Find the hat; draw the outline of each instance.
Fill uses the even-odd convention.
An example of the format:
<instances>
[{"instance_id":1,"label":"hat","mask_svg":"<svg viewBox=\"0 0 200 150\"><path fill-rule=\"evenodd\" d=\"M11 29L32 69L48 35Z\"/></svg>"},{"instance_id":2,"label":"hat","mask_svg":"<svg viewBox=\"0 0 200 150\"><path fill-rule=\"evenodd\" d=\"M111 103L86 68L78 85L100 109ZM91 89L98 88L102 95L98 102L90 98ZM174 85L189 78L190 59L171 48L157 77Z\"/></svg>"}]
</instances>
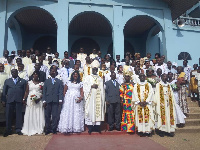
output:
<instances>
[{"instance_id":1,"label":"hat","mask_svg":"<svg viewBox=\"0 0 200 150\"><path fill-rule=\"evenodd\" d=\"M91 63L91 67L94 68L99 68L100 67L100 63L96 60L95 60Z\"/></svg>"},{"instance_id":2,"label":"hat","mask_svg":"<svg viewBox=\"0 0 200 150\"><path fill-rule=\"evenodd\" d=\"M123 76L126 76L127 75L131 77L133 74L131 71L125 71L124 73L123 71Z\"/></svg>"}]
</instances>

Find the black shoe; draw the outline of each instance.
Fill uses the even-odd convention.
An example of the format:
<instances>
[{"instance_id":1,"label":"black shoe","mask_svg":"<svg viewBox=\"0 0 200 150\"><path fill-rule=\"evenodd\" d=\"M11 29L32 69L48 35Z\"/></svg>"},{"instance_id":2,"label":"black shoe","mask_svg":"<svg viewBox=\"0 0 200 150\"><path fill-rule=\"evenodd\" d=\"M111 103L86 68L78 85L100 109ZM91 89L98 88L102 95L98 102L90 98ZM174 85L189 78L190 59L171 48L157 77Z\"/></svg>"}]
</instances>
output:
<instances>
[{"instance_id":1,"label":"black shoe","mask_svg":"<svg viewBox=\"0 0 200 150\"><path fill-rule=\"evenodd\" d=\"M89 130L88 133L90 136L92 132Z\"/></svg>"},{"instance_id":2,"label":"black shoe","mask_svg":"<svg viewBox=\"0 0 200 150\"><path fill-rule=\"evenodd\" d=\"M108 132L109 131L113 131L113 128L109 128Z\"/></svg>"},{"instance_id":3,"label":"black shoe","mask_svg":"<svg viewBox=\"0 0 200 150\"><path fill-rule=\"evenodd\" d=\"M174 132L170 132L172 133L169 133L169 137L174 137L175 133L174 135Z\"/></svg>"},{"instance_id":4,"label":"black shoe","mask_svg":"<svg viewBox=\"0 0 200 150\"><path fill-rule=\"evenodd\" d=\"M121 129L120 128L116 128L117 131L121 131Z\"/></svg>"},{"instance_id":5,"label":"black shoe","mask_svg":"<svg viewBox=\"0 0 200 150\"><path fill-rule=\"evenodd\" d=\"M19 134L17 135L22 135L24 134L20 131L15 133Z\"/></svg>"},{"instance_id":6,"label":"black shoe","mask_svg":"<svg viewBox=\"0 0 200 150\"><path fill-rule=\"evenodd\" d=\"M53 131L53 134L57 134L57 131Z\"/></svg>"},{"instance_id":7,"label":"black shoe","mask_svg":"<svg viewBox=\"0 0 200 150\"><path fill-rule=\"evenodd\" d=\"M50 134L51 132L50 131L46 131L45 134L46 135Z\"/></svg>"},{"instance_id":8,"label":"black shoe","mask_svg":"<svg viewBox=\"0 0 200 150\"><path fill-rule=\"evenodd\" d=\"M3 137L7 137L9 134L10 133L6 132L3 134Z\"/></svg>"}]
</instances>

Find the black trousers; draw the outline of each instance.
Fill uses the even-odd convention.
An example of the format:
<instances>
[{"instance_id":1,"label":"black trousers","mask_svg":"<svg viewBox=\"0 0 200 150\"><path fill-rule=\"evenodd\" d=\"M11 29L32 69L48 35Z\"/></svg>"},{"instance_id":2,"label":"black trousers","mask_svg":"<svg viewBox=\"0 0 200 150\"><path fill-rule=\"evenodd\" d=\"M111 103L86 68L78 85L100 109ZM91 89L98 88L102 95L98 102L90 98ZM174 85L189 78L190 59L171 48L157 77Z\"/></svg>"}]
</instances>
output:
<instances>
[{"instance_id":1,"label":"black trousers","mask_svg":"<svg viewBox=\"0 0 200 150\"><path fill-rule=\"evenodd\" d=\"M59 103L53 102L49 102L51 103L47 103L47 105L45 109L45 122L46 132L51 132L52 130L55 131L57 130L58 121L59 115L58 116L59 108ZM51 121L51 117L52 115L52 119Z\"/></svg>"},{"instance_id":2,"label":"black trousers","mask_svg":"<svg viewBox=\"0 0 200 150\"><path fill-rule=\"evenodd\" d=\"M119 103L110 103L108 107L108 123L110 128L113 128L115 123L115 127L118 129L120 129L121 123L121 109L120 111L121 107L121 104Z\"/></svg>"},{"instance_id":3,"label":"black trousers","mask_svg":"<svg viewBox=\"0 0 200 150\"><path fill-rule=\"evenodd\" d=\"M11 132L12 123L14 110L15 110L16 116L16 124L15 126L16 132L20 132L22 128L22 103L20 102L13 102L11 103L7 103L6 106L6 130L7 132Z\"/></svg>"}]
</instances>

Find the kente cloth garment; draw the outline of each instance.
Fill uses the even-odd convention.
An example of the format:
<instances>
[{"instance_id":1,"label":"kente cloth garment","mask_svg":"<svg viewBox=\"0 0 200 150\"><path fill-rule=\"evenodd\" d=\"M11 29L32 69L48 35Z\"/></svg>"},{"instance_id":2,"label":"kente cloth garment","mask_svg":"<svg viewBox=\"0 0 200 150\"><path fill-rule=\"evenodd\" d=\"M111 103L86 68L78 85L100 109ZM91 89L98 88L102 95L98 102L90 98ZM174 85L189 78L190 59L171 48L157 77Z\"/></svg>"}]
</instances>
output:
<instances>
[{"instance_id":1,"label":"kente cloth garment","mask_svg":"<svg viewBox=\"0 0 200 150\"><path fill-rule=\"evenodd\" d=\"M37 98L40 98L42 94L42 90L43 82L42 82L38 84L34 84L33 81L29 81L28 83L29 87L29 96L28 94L26 109L24 117L24 122L22 130L22 133L29 136L37 134L42 134L44 129L45 124L45 120L44 111L43 103L44 102L40 101L36 104L34 100L31 100L31 97L36 94Z\"/></svg>"},{"instance_id":2,"label":"kente cloth garment","mask_svg":"<svg viewBox=\"0 0 200 150\"><path fill-rule=\"evenodd\" d=\"M179 99L178 104L182 110L182 112L187 114L188 112L189 114L189 110L187 100L187 86L185 83L184 85L180 85L180 90L178 92ZM184 78L184 80L188 80L187 76L185 75L187 74L182 73L181 74L177 74L175 75L175 79L182 78Z\"/></svg>"},{"instance_id":3,"label":"kente cloth garment","mask_svg":"<svg viewBox=\"0 0 200 150\"><path fill-rule=\"evenodd\" d=\"M83 82L83 87L85 102L85 124L90 125L100 125L100 122L105 120L105 92L103 84L103 79L97 75L89 75L87 76L86 76L84 81ZM96 89L90 87L94 84L97 84L98 86L98 88Z\"/></svg>"},{"instance_id":4,"label":"kente cloth garment","mask_svg":"<svg viewBox=\"0 0 200 150\"><path fill-rule=\"evenodd\" d=\"M84 103L83 99L80 103L75 102L78 97L80 97L80 90L83 86L82 83L83 82L75 84L70 81L66 83L68 87L68 89L65 95L64 101L61 112L60 117L60 119L58 127L58 131L62 133L73 132L83 132L84 130Z\"/></svg>"},{"instance_id":5,"label":"kente cloth garment","mask_svg":"<svg viewBox=\"0 0 200 150\"><path fill-rule=\"evenodd\" d=\"M154 130L154 120L153 107L154 101L153 103L154 98L153 95L153 90L151 84L146 81L144 82L140 82L136 84L135 85L133 90L132 103L132 109L134 110L135 114L135 125L138 132L147 133L151 133L152 130ZM140 102L147 102L147 105L144 107L139 105Z\"/></svg>"},{"instance_id":6,"label":"kente cloth garment","mask_svg":"<svg viewBox=\"0 0 200 150\"><path fill-rule=\"evenodd\" d=\"M129 84L131 83L125 85L121 85L120 88L120 96L123 100L122 118L121 125L121 131L134 132L135 132L134 116L134 112L131 107L132 96L133 92L133 88L134 88L133 84Z\"/></svg>"},{"instance_id":7,"label":"kente cloth garment","mask_svg":"<svg viewBox=\"0 0 200 150\"><path fill-rule=\"evenodd\" d=\"M171 132L175 132L176 124L175 120L176 118L175 101L174 95L171 87L169 83L165 83L161 81L162 82L157 83L156 86L155 97L155 101L157 106L156 107L156 112L158 120L157 124L157 128L158 130L170 133Z\"/></svg>"}]
</instances>

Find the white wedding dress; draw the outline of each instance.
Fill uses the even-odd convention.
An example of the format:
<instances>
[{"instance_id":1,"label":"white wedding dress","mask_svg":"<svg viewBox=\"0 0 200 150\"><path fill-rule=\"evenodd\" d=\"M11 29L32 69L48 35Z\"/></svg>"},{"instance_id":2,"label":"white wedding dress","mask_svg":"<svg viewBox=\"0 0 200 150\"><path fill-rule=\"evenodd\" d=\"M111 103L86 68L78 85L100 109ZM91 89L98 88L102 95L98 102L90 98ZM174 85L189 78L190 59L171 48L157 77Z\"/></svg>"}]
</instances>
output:
<instances>
[{"instance_id":1,"label":"white wedding dress","mask_svg":"<svg viewBox=\"0 0 200 150\"><path fill-rule=\"evenodd\" d=\"M84 130L84 104L83 99L80 103L76 103L76 98L80 97L80 88L84 87L83 86L82 83L78 83L76 84L69 81L69 82L66 83L68 87L68 89L65 95L64 102L63 106L61 111L59 124L58 127L58 131L62 133L75 132L83 132Z\"/></svg>"},{"instance_id":2,"label":"white wedding dress","mask_svg":"<svg viewBox=\"0 0 200 150\"><path fill-rule=\"evenodd\" d=\"M33 81L29 81L28 83L29 87L29 94L27 100L27 104L24 118L24 122L23 127L21 132L25 135L32 136L30 135L38 134L42 134L44 129L45 123L44 110L43 106L43 102L41 101L36 104L35 102L30 99L31 95L37 95L35 96L40 97L42 95L42 91L41 86L43 86L43 82L42 82L38 84L34 84Z\"/></svg>"}]
</instances>

